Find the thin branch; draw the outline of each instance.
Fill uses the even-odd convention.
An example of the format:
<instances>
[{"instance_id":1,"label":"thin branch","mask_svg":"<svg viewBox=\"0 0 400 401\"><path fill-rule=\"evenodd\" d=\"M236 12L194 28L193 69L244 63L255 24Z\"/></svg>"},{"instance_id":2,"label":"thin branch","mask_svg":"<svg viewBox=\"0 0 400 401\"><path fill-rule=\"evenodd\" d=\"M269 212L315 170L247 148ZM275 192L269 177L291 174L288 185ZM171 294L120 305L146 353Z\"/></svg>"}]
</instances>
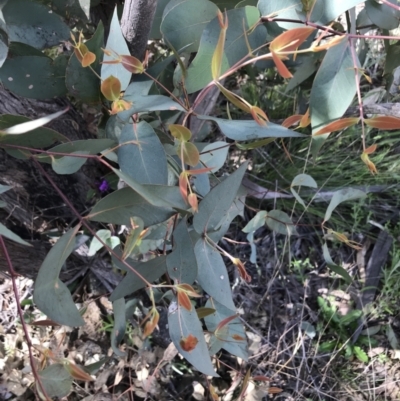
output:
<instances>
[{"instance_id":1,"label":"thin branch","mask_svg":"<svg viewBox=\"0 0 400 401\"><path fill-rule=\"evenodd\" d=\"M24 315L21 307L19 293L16 282L16 278L18 275L14 269L12 263L11 259L9 255L7 247L4 241L3 236L0 235L0 244L3 251L4 256L7 262L12 283L13 290L16 302L18 314L20 319L28 349L30 363L33 375L42 392L46 399L51 400L47 393L42 383L36 367L36 362L33 355L32 350L32 343L26 323L24 319Z\"/></svg>"}]
</instances>

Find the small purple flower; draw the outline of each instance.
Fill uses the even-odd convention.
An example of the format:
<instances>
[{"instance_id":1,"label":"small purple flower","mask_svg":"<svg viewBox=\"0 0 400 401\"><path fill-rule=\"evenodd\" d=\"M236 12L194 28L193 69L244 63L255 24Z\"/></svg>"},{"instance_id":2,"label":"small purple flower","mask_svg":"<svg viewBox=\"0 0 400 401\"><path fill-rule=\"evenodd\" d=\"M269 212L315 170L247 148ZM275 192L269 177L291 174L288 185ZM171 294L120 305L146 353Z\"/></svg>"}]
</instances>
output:
<instances>
[{"instance_id":1,"label":"small purple flower","mask_svg":"<svg viewBox=\"0 0 400 401\"><path fill-rule=\"evenodd\" d=\"M98 188L101 193L108 192L106 191L110 190L110 189L109 182L108 184L107 180L103 179L100 184Z\"/></svg>"}]
</instances>

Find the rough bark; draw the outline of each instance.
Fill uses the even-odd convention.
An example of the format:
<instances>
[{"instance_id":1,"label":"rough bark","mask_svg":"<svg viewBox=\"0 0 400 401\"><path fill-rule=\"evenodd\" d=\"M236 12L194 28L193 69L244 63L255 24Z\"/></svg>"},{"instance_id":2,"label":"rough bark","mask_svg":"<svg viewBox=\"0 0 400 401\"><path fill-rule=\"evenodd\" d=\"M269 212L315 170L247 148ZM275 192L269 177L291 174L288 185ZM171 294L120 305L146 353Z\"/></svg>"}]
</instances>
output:
<instances>
[{"instance_id":1,"label":"rough bark","mask_svg":"<svg viewBox=\"0 0 400 401\"><path fill-rule=\"evenodd\" d=\"M144 56L156 8L157 2L156 0L126 0L124 5L123 14L121 20L121 28L124 36L127 41L131 54L138 59L142 60Z\"/></svg>"},{"instance_id":2,"label":"rough bark","mask_svg":"<svg viewBox=\"0 0 400 401\"><path fill-rule=\"evenodd\" d=\"M50 248L48 241L41 238L40 233L47 229L55 227L60 218L65 222L69 222L76 217L68 208L54 189L39 172L33 162L29 160L19 160L7 154L4 150L0 150L0 184L12 186L10 190L0 195L0 199L8 203L5 208L0 209L0 221L12 230L25 239L37 239L32 248L22 247L13 243L8 243L16 270L24 275L31 276L30 271L37 271L47 252ZM41 101L17 97L4 89L0 89L0 114L15 114L35 118L53 113L69 106L69 111L64 115L48 126L72 140L94 138L87 128L86 123L78 112L66 99L53 99L49 101ZM83 213L87 207L86 196L88 192L95 184L96 178L102 175L103 171L98 164L89 160L78 173L70 175L57 175L49 165L43 165L46 171L79 211ZM0 256L0 271L7 271L3 258Z\"/></svg>"}]
</instances>

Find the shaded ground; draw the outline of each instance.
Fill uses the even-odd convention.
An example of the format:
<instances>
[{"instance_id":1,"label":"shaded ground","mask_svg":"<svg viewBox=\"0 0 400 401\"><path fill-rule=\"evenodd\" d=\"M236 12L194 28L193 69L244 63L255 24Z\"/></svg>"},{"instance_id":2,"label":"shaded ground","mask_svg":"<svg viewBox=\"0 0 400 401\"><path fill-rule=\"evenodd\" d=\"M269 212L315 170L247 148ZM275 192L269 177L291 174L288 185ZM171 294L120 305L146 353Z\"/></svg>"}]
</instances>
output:
<instances>
[{"instance_id":1,"label":"shaded ground","mask_svg":"<svg viewBox=\"0 0 400 401\"><path fill-rule=\"evenodd\" d=\"M346 344L351 344L351 337L358 326L346 326L342 335L332 316L327 319L318 297L325 299L328 305L336 305L339 315L349 315L356 307L352 287L344 284L324 266L317 234L307 233L292 238L289 244L283 236L275 236L264 227L256 232L257 265L249 261L251 251L244 234L240 230L242 222L237 222L222 242L223 248L243 259L253 280L250 284L239 281L236 270L231 267L230 272L236 306L246 326L250 352L248 363L224 353L218 354L218 371L222 378L212 380L212 385L222 401L238 399L246 371L251 368L252 376L263 376L271 380L249 384L244 400L259 400L272 398L276 400L398 400L400 396L400 350L394 350L400 331L398 315L381 310L383 290L378 292L367 320L362 328L364 337L370 340L360 345L369 359L362 363L356 355L346 356ZM116 357L110 348L110 333L112 325L112 307L99 284L86 278L79 282L73 293L77 304L88 308L84 316L87 325L78 330L28 326L34 346L41 350L52 349L57 355L65 357L79 365L88 365L96 381L91 383L75 382L68 400L144 400L211 400L208 389L209 382L195 371L171 348L165 326L166 309L161 308L160 332L144 343L138 333L143 314L139 308L135 309L123 346L128 355L124 358ZM2 278L0 286L0 399L34 399L31 387L33 381L26 346L16 310L16 305L10 281ZM362 273L356 263L363 255L365 265L373 248L373 241L365 240L371 247L357 252L343 246L337 250L348 270L357 277ZM31 306L32 292L32 281L21 278L17 280L27 323L41 319L40 313ZM331 343L331 348L323 350L320 345ZM272 392L283 390L275 395L269 394L269 386ZM367 327L374 328L370 333L365 334ZM384 269L390 269L391 259ZM293 261L289 265L289 251ZM35 351L37 358L42 356Z\"/></svg>"}]
</instances>

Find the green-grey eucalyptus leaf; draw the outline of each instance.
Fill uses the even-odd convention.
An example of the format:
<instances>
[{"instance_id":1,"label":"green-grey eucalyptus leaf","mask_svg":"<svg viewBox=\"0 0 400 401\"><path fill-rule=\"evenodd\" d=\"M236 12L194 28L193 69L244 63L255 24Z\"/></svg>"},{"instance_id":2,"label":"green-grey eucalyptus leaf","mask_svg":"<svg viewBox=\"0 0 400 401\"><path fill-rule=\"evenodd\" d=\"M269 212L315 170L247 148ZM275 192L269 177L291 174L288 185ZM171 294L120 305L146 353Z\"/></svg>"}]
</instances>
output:
<instances>
[{"instance_id":1,"label":"green-grey eucalyptus leaf","mask_svg":"<svg viewBox=\"0 0 400 401\"><path fill-rule=\"evenodd\" d=\"M332 213L339 204L346 201L365 198L367 193L358 189L352 188L344 188L346 189L339 190L335 192L325 213L324 222L328 221L331 217Z\"/></svg>"},{"instance_id":2,"label":"green-grey eucalyptus leaf","mask_svg":"<svg viewBox=\"0 0 400 401\"><path fill-rule=\"evenodd\" d=\"M110 139L88 139L86 140L80 140L68 142L54 147L49 150L52 152L69 153L82 151L80 152L87 152L87 154L95 155L111 147L115 146L115 142Z\"/></svg>"},{"instance_id":3,"label":"green-grey eucalyptus leaf","mask_svg":"<svg viewBox=\"0 0 400 401\"><path fill-rule=\"evenodd\" d=\"M185 49L186 52L197 52L203 31L209 22L216 17L218 10L218 6L207 0L171 0L165 9L160 29L166 44L171 45L176 51L188 45L190 46Z\"/></svg>"},{"instance_id":4,"label":"green-grey eucalyptus leaf","mask_svg":"<svg viewBox=\"0 0 400 401\"><path fill-rule=\"evenodd\" d=\"M223 141L216 141L209 144L201 144L206 146L199 146L200 144L196 144L199 150L200 154L201 168L207 167L212 169L209 173L214 173L218 171L225 163L228 153L230 144Z\"/></svg>"},{"instance_id":5,"label":"green-grey eucalyptus leaf","mask_svg":"<svg viewBox=\"0 0 400 401\"><path fill-rule=\"evenodd\" d=\"M158 185L141 184L124 173L114 168L112 169L114 173L119 176L122 180L148 202L154 206L165 208L176 208L184 210L188 207L182 198L178 187L174 186Z\"/></svg>"},{"instance_id":6,"label":"green-grey eucalyptus leaf","mask_svg":"<svg viewBox=\"0 0 400 401\"><path fill-rule=\"evenodd\" d=\"M128 111L123 111L117 114L118 118L124 121L128 122L130 117L134 114L142 112L159 111L167 110L174 111L184 111L185 109L177 102L169 97L162 95L149 95L148 93L152 80L149 84L147 81L133 81L128 87L124 94L123 99L132 103L132 107Z\"/></svg>"},{"instance_id":7,"label":"green-grey eucalyptus leaf","mask_svg":"<svg viewBox=\"0 0 400 401\"><path fill-rule=\"evenodd\" d=\"M258 3L258 8L260 12L263 17L277 17L281 19L297 20L301 19L301 12L303 7L301 0L260 0ZM282 28L287 29L298 28L299 24L293 22L287 21L278 21L277 24Z\"/></svg>"},{"instance_id":8,"label":"green-grey eucalyptus leaf","mask_svg":"<svg viewBox=\"0 0 400 401\"><path fill-rule=\"evenodd\" d=\"M244 162L241 167L211 190L200 203L198 213L195 214L193 221L193 226L199 234L209 231L214 231L218 229L223 218L231 206L238 192L242 180L248 164Z\"/></svg>"},{"instance_id":9,"label":"green-grey eucalyptus leaf","mask_svg":"<svg viewBox=\"0 0 400 401\"><path fill-rule=\"evenodd\" d=\"M166 262L169 276L177 283L181 283L192 284L197 277L198 271L196 256L194 252L194 244L189 234L186 222L183 218L173 232L174 246L173 251L167 255Z\"/></svg>"},{"instance_id":10,"label":"green-grey eucalyptus leaf","mask_svg":"<svg viewBox=\"0 0 400 401\"><path fill-rule=\"evenodd\" d=\"M119 141L120 146L118 149L118 159L121 170L138 182L142 184L153 184L168 185L168 173L167 160L164 148L153 128L146 121L142 121L136 124L127 124L123 127Z\"/></svg>"},{"instance_id":11,"label":"green-grey eucalyptus leaf","mask_svg":"<svg viewBox=\"0 0 400 401\"><path fill-rule=\"evenodd\" d=\"M77 152L71 152L70 156L56 157L52 159L52 167L54 171L58 174L62 175L66 175L76 173L86 162L87 158L81 157L76 157L72 156L73 154L80 155L86 155L89 153L81 150Z\"/></svg>"},{"instance_id":12,"label":"green-grey eucalyptus leaf","mask_svg":"<svg viewBox=\"0 0 400 401\"><path fill-rule=\"evenodd\" d=\"M322 24L323 25L327 25L331 22L337 19L340 15L361 3L365 3L365 0L334 0L336 1L328 0L317 0L311 12L310 21Z\"/></svg>"},{"instance_id":13,"label":"green-grey eucalyptus leaf","mask_svg":"<svg viewBox=\"0 0 400 401\"><path fill-rule=\"evenodd\" d=\"M396 29L399 25L400 15L400 11L398 8L399 4L397 0L389 0L387 1L393 5L393 7L391 7L386 4L382 4L377 1L373 0L367 0L365 3L365 8L368 16L372 22L380 28L388 30Z\"/></svg>"},{"instance_id":14,"label":"green-grey eucalyptus leaf","mask_svg":"<svg viewBox=\"0 0 400 401\"><path fill-rule=\"evenodd\" d=\"M125 39L122 33L120 23L118 19L117 6L115 6L106 45L106 49L113 52L111 56L104 54L103 63L101 66L101 77L103 81L111 75L118 78L121 84L121 91L124 91L128 87L132 74L121 63L111 64L105 64L104 62L115 60L118 56L116 55L131 55Z\"/></svg>"},{"instance_id":15,"label":"green-grey eucalyptus leaf","mask_svg":"<svg viewBox=\"0 0 400 401\"><path fill-rule=\"evenodd\" d=\"M13 187L6 185L4 185L0 184L0 194L1 194L11 189Z\"/></svg>"},{"instance_id":16,"label":"green-grey eucalyptus leaf","mask_svg":"<svg viewBox=\"0 0 400 401\"><path fill-rule=\"evenodd\" d=\"M329 123L342 117L345 112L353 101L356 91L355 68L359 68L359 63L355 50L354 52L354 61L351 46L349 40L345 39L338 44L330 48L327 52L317 73L311 90L310 101L311 124L312 124L313 133L317 132ZM328 136L328 134L316 136L312 138L312 150L314 159L322 145Z\"/></svg>"},{"instance_id":17,"label":"green-grey eucalyptus leaf","mask_svg":"<svg viewBox=\"0 0 400 401\"><path fill-rule=\"evenodd\" d=\"M259 211L247 224L242 230L242 231L246 233L250 233L255 231L259 228L265 225L266 221L267 213L266 211Z\"/></svg>"},{"instance_id":18,"label":"green-grey eucalyptus leaf","mask_svg":"<svg viewBox=\"0 0 400 401\"><path fill-rule=\"evenodd\" d=\"M296 228L288 214L282 211L278 210L272 210L267 213L266 222L267 226L272 230L280 234L286 235L290 235L297 234Z\"/></svg>"},{"instance_id":19,"label":"green-grey eucalyptus leaf","mask_svg":"<svg viewBox=\"0 0 400 401\"><path fill-rule=\"evenodd\" d=\"M238 193L236 198L228 210L224 215L221 220L219 228L215 231L209 231L207 234L210 239L215 242L218 243L222 237L226 234L234 218L238 216L243 216L245 204L246 191L244 187L240 186Z\"/></svg>"},{"instance_id":20,"label":"green-grey eucalyptus leaf","mask_svg":"<svg viewBox=\"0 0 400 401\"><path fill-rule=\"evenodd\" d=\"M230 285L227 270L221 255L218 251L208 244L208 242L204 239L200 239L196 244L194 249L198 267L198 275L197 279L203 290L220 303L227 307L228 309L235 310L235 307L232 298L231 286Z\"/></svg>"},{"instance_id":21,"label":"green-grey eucalyptus leaf","mask_svg":"<svg viewBox=\"0 0 400 401\"><path fill-rule=\"evenodd\" d=\"M139 276L129 269L119 260L114 256L112 256L113 264L118 268L122 270L127 271L126 275L113 292L110 297L110 300L113 301L131 294L142 288L146 287L147 283L142 280ZM129 258L125 261L136 271L149 282L152 283L166 273L167 270L166 265L166 256L160 256L145 262L136 262ZM122 256L122 252L118 253Z\"/></svg>"},{"instance_id":22,"label":"green-grey eucalyptus leaf","mask_svg":"<svg viewBox=\"0 0 400 401\"><path fill-rule=\"evenodd\" d=\"M120 350L118 346L123 339L125 334L126 327L125 308L125 298L120 298L113 301L114 323L111 334L111 346L115 354L120 357L125 357L126 353Z\"/></svg>"},{"instance_id":23,"label":"green-grey eucalyptus leaf","mask_svg":"<svg viewBox=\"0 0 400 401\"><path fill-rule=\"evenodd\" d=\"M321 58L321 53L314 53L312 54L307 54L300 57L297 60L298 65L295 67L295 71L293 75L285 89L285 93L286 93L294 89L312 75L318 68L319 62Z\"/></svg>"},{"instance_id":24,"label":"green-grey eucalyptus leaf","mask_svg":"<svg viewBox=\"0 0 400 401\"><path fill-rule=\"evenodd\" d=\"M21 42L32 46L38 49L48 48L59 45L60 42L69 40L70 36L70 29L57 14L53 13L49 8L36 2L25 0L13 0L8 2L2 9L3 16L7 26L7 31L10 41L17 42Z\"/></svg>"},{"instance_id":25,"label":"green-grey eucalyptus leaf","mask_svg":"<svg viewBox=\"0 0 400 401\"><path fill-rule=\"evenodd\" d=\"M226 14L228 19L228 28L226 32L226 37L221 69L221 75L239 61L249 54L248 44L251 49L256 49L265 43L266 39L266 29L262 24L258 25L260 14L257 8L248 6L240 9L227 10ZM187 72L187 78L185 82L185 86L188 93L192 93L203 88L213 81L211 70L211 63L214 52L217 45L221 29L217 15L215 18L208 23L201 36L200 45L198 52Z\"/></svg>"},{"instance_id":26,"label":"green-grey eucalyptus leaf","mask_svg":"<svg viewBox=\"0 0 400 401\"><path fill-rule=\"evenodd\" d=\"M7 59L0 70L0 78L4 86L12 92L20 96L36 99L50 99L54 97L60 97L65 95L67 91L64 78L65 77L66 61L65 56L61 55L55 61L48 57L36 56L23 56Z\"/></svg>"},{"instance_id":27,"label":"green-grey eucalyptus leaf","mask_svg":"<svg viewBox=\"0 0 400 401\"><path fill-rule=\"evenodd\" d=\"M171 0L158 0L157 2L156 9L152 24L151 30L149 35L149 39L156 40L162 39L162 35L160 29L161 24L164 11L164 10L166 6L170 1Z\"/></svg>"},{"instance_id":28,"label":"green-grey eucalyptus leaf","mask_svg":"<svg viewBox=\"0 0 400 401\"><path fill-rule=\"evenodd\" d=\"M1 223L0 224L0 235L5 237L9 239L22 245L29 246L31 246L31 244L30 244L22 239L22 238L10 230L5 226Z\"/></svg>"},{"instance_id":29,"label":"green-grey eucalyptus leaf","mask_svg":"<svg viewBox=\"0 0 400 401\"><path fill-rule=\"evenodd\" d=\"M16 135L23 134L41 127L46 124L59 117L68 111L69 108L57 112L34 120L32 120L18 124L6 129L2 130L4 133Z\"/></svg>"},{"instance_id":30,"label":"green-grey eucalyptus leaf","mask_svg":"<svg viewBox=\"0 0 400 401\"><path fill-rule=\"evenodd\" d=\"M24 134L15 135L13 134L0 135L0 145L5 144L16 145L34 148L41 148L51 146L53 143L58 141L63 142L69 139L50 128L40 127ZM14 126L32 121L28 117L6 114L0 116L0 131L8 129Z\"/></svg>"},{"instance_id":31,"label":"green-grey eucalyptus leaf","mask_svg":"<svg viewBox=\"0 0 400 401\"><path fill-rule=\"evenodd\" d=\"M0 68L1 68L7 58L7 57L9 53L9 41L4 21L2 21L1 17L1 13L0 16Z\"/></svg>"},{"instance_id":32,"label":"green-grey eucalyptus leaf","mask_svg":"<svg viewBox=\"0 0 400 401\"><path fill-rule=\"evenodd\" d=\"M267 122L265 126L260 126L255 120L232 120L224 119L208 116L202 116L200 115L196 118L214 121L218 126L223 134L232 140L241 141L245 141L264 138L277 138L300 137L306 138L307 136L298 132L286 128L280 125L268 122Z\"/></svg>"},{"instance_id":33,"label":"green-grey eucalyptus leaf","mask_svg":"<svg viewBox=\"0 0 400 401\"><path fill-rule=\"evenodd\" d=\"M69 1L61 0L46 0L52 8L54 12L66 18L71 18L72 16L78 19L85 21L89 20L90 16L90 11L91 1L93 4L93 0L67 0ZM94 4L91 5L94 6Z\"/></svg>"},{"instance_id":34,"label":"green-grey eucalyptus leaf","mask_svg":"<svg viewBox=\"0 0 400 401\"><path fill-rule=\"evenodd\" d=\"M101 229L103 230L98 230L96 233L97 237L95 237L93 237L89 247L89 250L87 256L93 256L104 246L101 241L97 238L98 237L105 243L112 249L113 249L120 244L120 241L118 237L114 236L111 235L111 231L107 229Z\"/></svg>"},{"instance_id":35,"label":"green-grey eucalyptus leaf","mask_svg":"<svg viewBox=\"0 0 400 401\"><path fill-rule=\"evenodd\" d=\"M246 361L248 360L248 350L245 330L243 324L237 317L226 325L227 329L224 333L227 337L222 339L221 346L228 352ZM209 308L214 308L215 312L209 315L204 318L207 328L210 332L214 332L217 327L223 320L236 314L236 311L227 308L214 299L209 299L205 306Z\"/></svg>"},{"instance_id":36,"label":"green-grey eucalyptus leaf","mask_svg":"<svg viewBox=\"0 0 400 401\"><path fill-rule=\"evenodd\" d=\"M33 299L38 308L52 320L63 325L74 327L83 325L84 321L74 303L70 292L66 285L59 280L59 274L64 263L75 247L75 237L80 225L71 229L60 238L48 253L40 268L35 284Z\"/></svg>"},{"instance_id":37,"label":"green-grey eucalyptus leaf","mask_svg":"<svg viewBox=\"0 0 400 401\"><path fill-rule=\"evenodd\" d=\"M170 218L172 215L176 213L171 207L161 207L153 206L135 191L128 187L115 191L101 199L92 209L88 218L93 221L124 225L128 225L130 221L130 217L135 216L142 218L146 227L163 222Z\"/></svg>"},{"instance_id":38,"label":"green-grey eucalyptus leaf","mask_svg":"<svg viewBox=\"0 0 400 401\"><path fill-rule=\"evenodd\" d=\"M38 372L39 377L42 384L46 392L48 397L53 398L63 398L67 396L71 391L72 384L73 380L63 363L55 363ZM40 389L40 386L37 387Z\"/></svg>"},{"instance_id":39,"label":"green-grey eucalyptus leaf","mask_svg":"<svg viewBox=\"0 0 400 401\"><path fill-rule=\"evenodd\" d=\"M298 174L293 180L291 184L291 188L290 188L293 195L300 204L304 207L306 207L306 206L303 200L298 193L293 187L296 186L304 186L313 188L317 188L318 186L314 179L309 175L305 174Z\"/></svg>"},{"instance_id":40,"label":"green-grey eucalyptus leaf","mask_svg":"<svg viewBox=\"0 0 400 401\"><path fill-rule=\"evenodd\" d=\"M198 370L202 373L214 377L218 377L211 362L201 323L194 308L190 312L178 305L176 299L170 303L168 314L168 321L169 333L172 341L182 356ZM190 336L190 335L196 338L198 342L194 349L189 352L185 351L180 344L181 340Z\"/></svg>"}]
</instances>

